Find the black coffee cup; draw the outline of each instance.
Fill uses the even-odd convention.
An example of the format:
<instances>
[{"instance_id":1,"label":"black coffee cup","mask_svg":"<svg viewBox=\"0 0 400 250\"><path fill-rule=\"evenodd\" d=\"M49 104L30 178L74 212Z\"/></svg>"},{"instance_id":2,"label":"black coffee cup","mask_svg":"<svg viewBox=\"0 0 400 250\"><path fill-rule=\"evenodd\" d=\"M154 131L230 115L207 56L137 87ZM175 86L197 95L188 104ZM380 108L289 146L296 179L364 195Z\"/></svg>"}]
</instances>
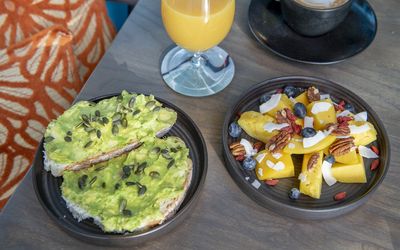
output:
<instances>
[{"instance_id":1,"label":"black coffee cup","mask_svg":"<svg viewBox=\"0 0 400 250\"><path fill-rule=\"evenodd\" d=\"M293 30L302 35L307 36L317 36L322 35L336 28L346 17L350 11L353 0L350 0L340 6L328 8L316 8L301 4L293 0L280 0L282 13L283 17L285 21Z\"/></svg>"}]
</instances>

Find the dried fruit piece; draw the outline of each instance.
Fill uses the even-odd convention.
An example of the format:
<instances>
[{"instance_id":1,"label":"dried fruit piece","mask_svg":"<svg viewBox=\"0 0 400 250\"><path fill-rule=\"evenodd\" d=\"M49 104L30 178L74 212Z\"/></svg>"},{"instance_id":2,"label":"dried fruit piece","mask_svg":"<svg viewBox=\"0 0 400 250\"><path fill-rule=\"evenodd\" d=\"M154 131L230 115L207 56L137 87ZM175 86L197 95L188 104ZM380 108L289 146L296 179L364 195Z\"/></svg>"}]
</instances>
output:
<instances>
[{"instance_id":1,"label":"dried fruit piece","mask_svg":"<svg viewBox=\"0 0 400 250\"><path fill-rule=\"evenodd\" d=\"M380 160L378 159L376 159L372 161L370 166L370 170L372 171L376 170L379 166L380 164Z\"/></svg>"},{"instance_id":2,"label":"dried fruit piece","mask_svg":"<svg viewBox=\"0 0 400 250\"><path fill-rule=\"evenodd\" d=\"M310 171L317 165L318 160L320 156L320 154L318 153L314 153L309 159L307 166L307 170Z\"/></svg>"},{"instance_id":3,"label":"dried fruit piece","mask_svg":"<svg viewBox=\"0 0 400 250\"><path fill-rule=\"evenodd\" d=\"M235 159L235 160L239 161L243 161L245 159L245 155L238 155L240 156L236 156Z\"/></svg>"},{"instance_id":4,"label":"dried fruit piece","mask_svg":"<svg viewBox=\"0 0 400 250\"><path fill-rule=\"evenodd\" d=\"M338 123L342 123L347 122L354 120L354 118L350 116L341 116L337 117L337 119Z\"/></svg>"},{"instance_id":5,"label":"dried fruit piece","mask_svg":"<svg viewBox=\"0 0 400 250\"><path fill-rule=\"evenodd\" d=\"M260 152L264 145L264 143L259 141L253 144L253 148L258 152Z\"/></svg>"},{"instance_id":6,"label":"dried fruit piece","mask_svg":"<svg viewBox=\"0 0 400 250\"><path fill-rule=\"evenodd\" d=\"M278 184L279 183L279 179L273 179L269 180L266 180L265 183L270 186L274 186Z\"/></svg>"},{"instance_id":7,"label":"dried fruit piece","mask_svg":"<svg viewBox=\"0 0 400 250\"><path fill-rule=\"evenodd\" d=\"M307 97L310 103L315 101L319 101L320 99L320 94L319 90L315 87L313 86L307 89Z\"/></svg>"},{"instance_id":8,"label":"dried fruit piece","mask_svg":"<svg viewBox=\"0 0 400 250\"><path fill-rule=\"evenodd\" d=\"M372 145L371 148L372 151L378 155L379 155L379 150L376 146Z\"/></svg>"},{"instance_id":9,"label":"dried fruit piece","mask_svg":"<svg viewBox=\"0 0 400 250\"><path fill-rule=\"evenodd\" d=\"M334 197L334 200L337 201L344 200L342 199L346 198L347 193L345 192L341 192L337 193Z\"/></svg>"},{"instance_id":10,"label":"dried fruit piece","mask_svg":"<svg viewBox=\"0 0 400 250\"><path fill-rule=\"evenodd\" d=\"M349 152L355 148L354 139L354 137L348 137L350 138L345 138L337 139L333 142L329 148L329 153L336 157L339 156L344 155Z\"/></svg>"}]
</instances>

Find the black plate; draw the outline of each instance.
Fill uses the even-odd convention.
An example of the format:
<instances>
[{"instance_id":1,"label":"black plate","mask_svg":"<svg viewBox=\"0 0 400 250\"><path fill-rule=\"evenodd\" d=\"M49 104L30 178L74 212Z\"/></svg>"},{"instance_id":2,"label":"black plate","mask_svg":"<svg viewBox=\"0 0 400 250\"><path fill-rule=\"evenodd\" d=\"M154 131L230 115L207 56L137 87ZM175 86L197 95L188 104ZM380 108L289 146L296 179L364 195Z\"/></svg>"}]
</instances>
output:
<instances>
[{"instance_id":1,"label":"black plate","mask_svg":"<svg viewBox=\"0 0 400 250\"><path fill-rule=\"evenodd\" d=\"M179 224L193 209L204 183L207 171L207 152L206 145L200 131L189 116L184 113L181 109L166 101L156 97L163 105L176 111L178 115L177 121L170 131L167 135L173 135L181 138L190 150L189 155L193 162L193 174L191 183L184 200L176 214L171 218L160 225L140 234L129 233L123 234L119 234L105 233L89 219L79 222L74 218L67 208L65 202L61 196L60 186L62 182L62 177L57 178L52 175L43 169L43 141L41 143L33 165L33 183L36 194L41 204L47 213L57 224L61 228L71 235L81 240L94 244L98 244L104 246L127 246L136 245L152 239L157 238L171 230ZM95 102L118 95L114 94L91 99Z\"/></svg>"},{"instance_id":2,"label":"black plate","mask_svg":"<svg viewBox=\"0 0 400 250\"><path fill-rule=\"evenodd\" d=\"M390 146L388 137L385 128L375 112L365 101L349 90L333 82L319 78L295 76L271 79L261 83L253 87L239 98L238 102L229 110L225 118L222 137L225 162L225 166L230 174L242 191L262 206L280 214L296 218L307 219L323 219L330 218L344 214L358 207L365 202L372 193L380 184L383 180L388 170L390 155ZM272 93L287 85L292 85L302 87L316 86L323 93L328 93L333 97L347 102L353 104L357 112L368 111L368 121L372 123L378 132L377 142L373 143L380 149L380 167L372 173L369 168L371 160L364 158L368 183L362 184L351 184L337 183L330 187L323 181L321 198L317 200L301 194L300 199L295 201L289 199L288 193L291 188L300 186L297 177L301 170L302 155L293 155L293 159L295 166L295 177L285 179L281 179L277 186L273 187L267 185L261 181L258 181L254 171L244 171L240 163L234 159L229 149L229 145L238 140L229 136L228 131L229 124L237 119L237 114L252 110L258 111L259 103L259 99L263 94ZM347 198L341 201L334 201L333 196L342 191L347 192ZM241 137L247 138L249 141L255 141L243 132ZM259 182L261 185L258 189L252 185L254 181Z\"/></svg>"},{"instance_id":3,"label":"black plate","mask_svg":"<svg viewBox=\"0 0 400 250\"><path fill-rule=\"evenodd\" d=\"M377 20L374 11L367 1L363 0L354 0L353 5L349 14L344 21L334 30L326 34L316 37L308 37L300 35L291 29L283 20L280 8L280 3L274 0L252 0L248 13L248 20L250 29L258 41L265 47L277 54L285 58L300 62L314 64L327 64L336 63L351 57L359 53L368 47L374 39L377 31Z\"/></svg>"}]
</instances>

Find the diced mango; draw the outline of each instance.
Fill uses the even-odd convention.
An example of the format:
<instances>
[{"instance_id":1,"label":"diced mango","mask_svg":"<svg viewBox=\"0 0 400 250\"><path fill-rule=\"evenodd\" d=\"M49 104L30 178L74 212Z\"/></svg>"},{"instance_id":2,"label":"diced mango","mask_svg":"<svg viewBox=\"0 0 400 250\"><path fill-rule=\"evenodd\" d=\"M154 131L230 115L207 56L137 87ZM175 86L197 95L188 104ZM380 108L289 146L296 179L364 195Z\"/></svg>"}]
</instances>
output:
<instances>
[{"instance_id":1,"label":"diced mango","mask_svg":"<svg viewBox=\"0 0 400 250\"><path fill-rule=\"evenodd\" d=\"M265 143L273 136L277 134L279 132L277 131L273 131L270 133L264 130L264 125L269 122L275 122L275 119L266 114L264 115L258 112L252 111L248 111L240 115L238 122L239 126L250 136Z\"/></svg>"},{"instance_id":2,"label":"diced mango","mask_svg":"<svg viewBox=\"0 0 400 250\"><path fill-rule=\"evenodd\" d=\"M309 103L307 96L307 93L305 92L301 94L295 98L296 101L302 103L307 107L307 106Z\"/></svg>"},{"instance_id":3,"label":"diced mango","mask_svg":"<svg viewBox=\"0 0 400 250\"><path fill-rule=\"evenodd\" d=\"M325 129L326 125L329 123L335 123L337 122L335 110L331 100L329 99L325 99L327 100L320 101L316 101L311 103L307 106L307 110L308 116L310 116L314 118L314 128L317 130L321 130ZM311 112L313 107L319 103L329 103L330 105L329 109L326 111L320 112L315 114Z\"/></svg>"},{"instance_id":4,"label":"diced mango","mask_svg":"<svg viewBox=\"0 0 400 250\"><path fill-rule=\"evenodd\" d=\"M332 174L335 179L339 182L346 183L366 183L366 174L364 165L363 158L361 155L357 154L358 162L354 164L347 164L337 163L333 164L332 169Z\"/></svg>"},{"instance_id":5,"label":"diced mango","mask_svg":"<svg viewBox=\"0 0 400 250\"><path fill-rule=\"evenodd\" d=\"M292 108L294 104L288 97L286 94L282 94L281 97L281 101L283 102L288 106Z\"/></svg>"},{"instance_id":6,"label":"diced mango","mask_svg":"<svg viewBox=\"0 0 400 250\"><path fill-rule=\"evenodd\" d=\"M275 155L270 153L266 150L262 151L257 155L265 154L264 159L260 162L261 163L257 162L256 169L256 173L259 180L263 180L283 178L293 177L294 175L294 165L291 156L288 154L283 154L278 158L276 154ZM284 164L284 169L278 171L268 166L267 161L270 165L274 165L280 162ZM277 157L278 159L274 158Z\"/></svg>"},{"instance_id":7,"label":"diced mango","mask_svg":"<svg viewBox=\"0 0 400 250\"><path fill-rule=\"evenodd\" d=\"M285 94L280 94L280 100L276 106L267 112L266 113L272 117L275 117L277 112L285 108L288 108L292 110L292 106L291 102L287 97Z\"/></svg>"},{"instance_id":8,"label":"diced mango","mask_svg":"<svg viewBox=\"0 0 400 250\"><path fill-rule=\"evenodd\" d=\"M336 138L335 136L329 135L314 146L306 148L303 147L302 137L301 137L297 135L292 138L290 142L283 150L284 153L289 154L306 154L322 150L326 148L334 142Z\"/></svg>"},{"instance_id":9,"label":"diced mango","mask_svg":"<svg viewBox=\"0 0 400 250\"><path fill-rule=\"evenodd\" d=\"M358 134L351 133L350 136L354 137L354 144L357 146L361 145L365 146L374 141L377 139L377 132L373 125L372 124L368 122L358 121L351 121L350 120L349 125L363 126L361 125L367 124L370 128L369 130Z\"/></svg>"},{"instance_id":10,"label":"diced mango","mask_svg":"<svg viewBox=\"0 0 400 250\"><path fill-rule=\"evenodd\" d=\"M360 162L359 161L356 150L354 149L349 152L343 155L339 156L335 156L335 162L347 164L354 164L358 162ZM324 151L325 155L329 155L329 147L327 147Z\"/></svg>"},{"instance_id":11,"label":"diced mango","mask_svg":"<svg viewBox=\"0 0 400 250\"><path fill-rule=\"evenodd\" d=\"M302 170L301 174L304 176L304 181L300 181L300 192L313 198L318 199L320 198L322 186L322 172L321 168L323 159L323 152L322 150L317 152L309 154L305 154L303 159ZM312 169L308 170L308 164L309 160L313 154L319 154L318 159L316 164Z\"/></svg>"}]
</instances>

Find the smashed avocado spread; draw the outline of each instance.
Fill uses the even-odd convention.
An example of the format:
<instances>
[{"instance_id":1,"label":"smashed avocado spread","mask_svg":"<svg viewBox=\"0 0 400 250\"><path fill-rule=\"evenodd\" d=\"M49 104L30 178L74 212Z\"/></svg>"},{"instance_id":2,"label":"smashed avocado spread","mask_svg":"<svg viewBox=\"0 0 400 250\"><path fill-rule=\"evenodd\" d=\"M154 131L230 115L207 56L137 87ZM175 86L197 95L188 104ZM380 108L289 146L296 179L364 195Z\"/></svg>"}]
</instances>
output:
<instances>
[{"instance_id":1,"label":"smashed avocado spread","mask_svg":"<svg viewBox=\"0 0 400 250\"><path fill-rule=\"evenodd\" d=\"M86 101L82 101L75 104L55 120L50 123L45 133L45 149L47 158L57 163L66 164L78 162L118 149L132 143L142 141L143 138L154 137L160 132L169 128L174 124L177 118L176 112L170 109L164 107L152 96L139 95L123 91L120 96L115 97L103 100L97 103Z\"/></svg>"},{"instance_id":2,"label":"smashed avocado spread","mask_svg":"<svg viewBox=\"0 0 400 250\"><path fill-rule=\"evenodd\" d=\"M107 232L119 232L132 231L146 227L152 222L161 222L167 217L162 207L170 201L183 198L186 183L190 182L192 167L189 158L189 151L182 140L176 137L169 137L164 139L153 138L148 139L138 148L129 153L80 171L65 171L63 177L62 194L74 216L79 219L84 219L90 217Z\"/></svg>"}]
</instances>

